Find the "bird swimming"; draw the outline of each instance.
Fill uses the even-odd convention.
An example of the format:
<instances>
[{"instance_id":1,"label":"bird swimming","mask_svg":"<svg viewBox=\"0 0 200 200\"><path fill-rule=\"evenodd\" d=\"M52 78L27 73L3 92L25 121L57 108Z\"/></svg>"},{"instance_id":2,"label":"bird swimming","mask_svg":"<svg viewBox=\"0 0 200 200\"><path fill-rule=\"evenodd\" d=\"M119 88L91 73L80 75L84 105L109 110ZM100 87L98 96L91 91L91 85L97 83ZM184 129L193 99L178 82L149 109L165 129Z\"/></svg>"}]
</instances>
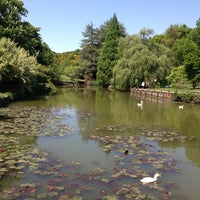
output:
<instances>
[{"instance_id":1,"label":"bird swimming","mask_svg":"<svg viewBox=\"0 0 200 200\"><path fill-rule=\"evenodd\" d=\"M124 154L127 155L128 155L129 151L127 150L125 150Z\"/></svg>"},{"instance_id":2,"label":"bird swimming","mask_svg":"<svg viewBox=\"0 0 200 200\"><path fill-rule=\"evenodd\" d=\"M179 105L179 109L183 109L184 107L184 105Z\"/></svg>"},{"instance_id":3,"label":"bird swimming","mask_svg":"<svg viewBox=\"0 0 200 200\"><path fill-rule=\"evenodd\" d=\"M154 182L157 181L157 177L162 175L159 174L157 173L153 176L155 177L145 177L140 180L141 183L142 181L143 185L144 185L148 183Z\"/></svg>"},{"instance_id":4,"label":"bird swimming","mask_svg":"<svg viewBox=\"0 0 200 200\"><path fill-rule=\"evenodd\" d=\"M143 100L141 100L139 104L138 102L137 105L138 107L142 107L143 105Z\"/></svg>"}]
</instances>

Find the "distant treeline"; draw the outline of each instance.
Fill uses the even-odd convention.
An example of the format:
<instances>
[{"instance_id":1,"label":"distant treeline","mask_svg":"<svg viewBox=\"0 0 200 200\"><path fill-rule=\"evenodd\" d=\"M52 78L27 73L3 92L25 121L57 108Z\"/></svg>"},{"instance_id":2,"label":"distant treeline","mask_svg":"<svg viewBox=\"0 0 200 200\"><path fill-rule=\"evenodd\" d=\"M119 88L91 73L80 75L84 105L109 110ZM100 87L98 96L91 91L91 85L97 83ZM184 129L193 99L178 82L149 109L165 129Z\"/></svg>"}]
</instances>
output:
<instances>
[{"instance_id":1,"label":"distant treeline","mask_svg":"<svg viewBox=\"0 0 200 200\"><path fill-rule=\"evenodd\" d=\"M200 81L200 19L196 21L196 28L189 28L185 24L179 25L171 25L163 34L155 35L153 29L144 28L137 34L130 35L126 33L126 28L118 20L116 14L99 27L94 27L93 23L87 24L82 33L81 47L75 51L62 53L53 52L42 39L39 33L40 28L35 27L28 22L24 20L28 12L21 0L0 0L0 92L11 92L15 95L21 97L34 94L42 94L50 92L54 88L54 84L68 80L75 82L86 76L90 76L99 87L107 87L111 85L115 89L123 91L128 91L130 87L140 87L142 83L147 87L162 87L168 85L173 87L180 88L187 84L191 84L193 88L197 87Z\"/></svg>"},{"instance_id":2,"label":"distant treeline","mask_svg":"<svg viewBox=\"0 0 200 200\"><path fill-rule=\"evenodd\" d=\"M77 79L86 74L92 77L100 87L108 87L110 84L115 89L123 91L128 91L132 87L140 87L143 83L145 87L166 87L183 88L189 86L196 88L200 81L200 18L196 23L196 27L192 29L188 27L184 24L180 25L171 25L163 34L155 35L152 29L142 28L138 34L128 35L124 26L118 22L117 16L114 13L113 17L98 28L94 27L93 23L87 24L84 31L82 32L83 38L81 41L81 49L72 52L57 54L57 62L59 67L65 76L69 78L72 77Z\"/></svg>"}]
</instances>

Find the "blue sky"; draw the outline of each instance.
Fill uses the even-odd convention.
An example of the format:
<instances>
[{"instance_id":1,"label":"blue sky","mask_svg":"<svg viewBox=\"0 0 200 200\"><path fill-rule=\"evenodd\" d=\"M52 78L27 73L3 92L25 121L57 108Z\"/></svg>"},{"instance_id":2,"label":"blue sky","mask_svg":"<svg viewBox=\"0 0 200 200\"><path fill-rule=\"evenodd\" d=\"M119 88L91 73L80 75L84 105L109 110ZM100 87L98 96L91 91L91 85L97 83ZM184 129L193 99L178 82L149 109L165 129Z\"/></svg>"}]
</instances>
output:
<instances>
[{"instance_id":1,"label":"blue sky","mask_svg":"<svg viewBox=\"0 0 200 200\"><path fill-rule=\"evenodd\" d=\"M200 17L200 0L23 0L25 8L28 10L28 15L24 20L29 21L33 26L41 28L40 33L43 41L47 43L52 50L56 52L61 52L72 51L80 48L81 39L83 39L82 34L87 24L93 23L95 27L98 27L111 18L114 13L117 15L118 21L124 25L128 34L136 34L143 28L149 28L154 30L155 34L159 34L164 33L169 26L175 24L185 24L192 29L196 26L196 22Z\"/></svg>"}]
</instances>

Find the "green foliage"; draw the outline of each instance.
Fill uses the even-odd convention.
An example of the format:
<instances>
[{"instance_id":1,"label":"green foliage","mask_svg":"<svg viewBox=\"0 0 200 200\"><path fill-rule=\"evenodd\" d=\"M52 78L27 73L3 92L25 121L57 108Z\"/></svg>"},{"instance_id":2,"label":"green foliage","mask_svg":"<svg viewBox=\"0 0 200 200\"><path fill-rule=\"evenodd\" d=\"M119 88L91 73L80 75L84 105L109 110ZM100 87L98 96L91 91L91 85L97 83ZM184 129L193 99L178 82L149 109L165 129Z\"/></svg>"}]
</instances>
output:
<instances>
[{"instance_id":1,"label":"green foliage","mask_svg":"<svg viewBox=\"0 0 200 200\"><path fill-rule=\"evenodd\" d=\"M22 21L22 17L26 16L28 12L24 7L23 1L19 0L1 0L0 3L0 38L5 37L9 38L13 41L19 46L24 48L25 50L29 52L29 54L36 57L38 62L43 65L47 66L52 64L53 62L53 56L51 51L47 44L43 43L39 33L40 29L40 28L35 27L28 22L24 21Z\"/></svg>"},{"instance_id":2,"label":"green foliage","mask_svg":"<svg viewBox=\"0 0 200 200\"><path fill-rule=\"evenodd\" d=\"M114 14L113 18L112 18L108 28L108 32L107 32L105 40L100 57L99 56L98 64L97 69L98 67L97 75L97 79L99 86L103 87L107 87L111 83L112 73L113 69L116 64L119 57L118 50L118 43L119 39L122 35L122 33L119 28L119 23L115 14Z\"/></svg>"},{"instance_id":3,"label":"green foliage","mask_svg":"<svg viewBox=\"0 0 200 200\"><path fill-rule=\"evenodd\" d=\"M200 103L200 95L198 94L193 93L191 92L181 93L175 92L173 96L174 101L181 102L192 103L190 102L198 104Z\"/></svg>"},{"instance_id":4,"label":"green foliage","mask_svg":"<svg viewBox=\"0 0 200 200\"><path fill-rule=\"evenodd\" d=\"M174 53L176 61L176 65L182 65L184 62L186 58L189 53L194 53L199 50L198 49L198 48L195 42L194 42L188 37L184 38L178 39L174 44L172 49Z\"/></svg>"},{"instance_id":5,"label":"green foliage","mask_svg":"<svg viewBox=\"0 0 200 200\"><path fill-rule=\"evenodd\" d=\"M31 93L44 91L50 89L48 85L47 85L49 82L45 72L46 69L45 69L37 63L37 61L35 57L31 56L22 48L16 46L16 44L9 39L3 37L0 41L0 82L1 90L13 90L17 90L19 95L31 94Z\"/></svg>"},{"instance_id":6,"label":"green foliage","mask_svg":"<svg viewBox=\"0 0 200 200\"><path fill-rule=\"evenodd\" d=\"M200 18L199 18L196 23L196 28L193 29L190 34L190 38L196 43L199 49L200 49Z\"/></svg>"},{"instance_id":7,"label":"green foliage","mask_svg":"<svg viewBox=\"0 0 200 200\"><path fill-rule=\"evenodd\" d=\"M139 87L143 81L148 85L146 86L152 87L160 83L164 82L166 76L169 72L171 62L170 57L170 50L161 44L154 43L146 37L139 38L141 37L134 35L133 36L129 36L125 38L121 38L119 42L119 50L120 58L118 62L114 68L113 73L114 75L113 84L116 89L124 90L128 90L131 86Z\"/></svg>"},{"instance_id":8,"label":"green foliage","mask_svg":"<svg viewBox=\"0 0 200 200\"><path fill-rule=\"evenodd\" d=\"M126 65L126 61L124 60L120 60L114 68L113 70L113 74L112 85L113 85L115 89L123 91L128 91L130 87L130 83L129 82L131 74L130 68L127 68Z\"/></svg>"},{"instance_id":9,"label":"green foliage","mask_svg":"<svg viewBox=\"0 0 200 200\"><path fill-rule=\"evenodd\" d=\"M140 37L143 39L149 39L152 34L153 36L154 30L152 29L148 29L144 28L140 30L139 33Z\"/></svg>"},{"instance_id":10,"label":"green foliage","mask_svg":"<svg viewBox=\"0 0 200 200\"><path fill-rule=\"evenodd\" d=\"M180 66L177 68L173 68L171 71L169 76L167 76L167 80L168 80L171 85L172 83L172 87L179 88L181 88L183 85L187 80L187 76L185 72L185 68L184 66Z\"/></svg>"},{"instance_id":11,"label":"green foliage","mask_svg":"<svg viewBox=\"0 0 200 200\"><path fill-rule=\"evenodd\" d=\"M185 66L185 70L189 80L191 80L193 87L194 89L200 81L200 52L196 52L196 54L194 53L189 53L186 57L184 63Z\"/></svg>"},{"instance_id":12,"label":"green foliage","mask_svg":"<svg viewBox=\"0 0 200 200\"><path fill-rule=\"evenodd\" d=\"M96 79L97 65L99 54L100 44L99 35L99 31L96 27L95 29L94 26L91 22L91 24L87 24L86 27L85 32L82 32L84 39L82 39L80 57L79 64L80 62L80 73L82 76L92 74L94 79L95 77Z\"/></svg>"},{"instance_id":13,"label":"green foliage","mask_svg":"<svg viewBox=\"0 0 200 200\"><path fill-rule=\"evenodd\" d=\"M164 43L167 47L172 48L177 39L180 39L187 36L190 33L191 29L189 28L184 24L180 25L172 25L168 28L167 29L164 35L165 36L164 41Z\"/></svg>"},{"instance_id":14,"label":"green foliage","mask_svg":"<svg viewBox=\"0 0 200 200\"><path fill-rule=\"evenodd\" d=\"M70 81L68 80L75 81L80 76L79 71L79 50L76 50L76 51L64 53L56 53L54 56L55 67L52 69L54 69L53 74L55 76L54 80L59 81Z\"/></svg>"},{"instance_id":15,"label":"green foliage","mask_svg":"<svg viewBox=\"0 0 200 200\"><path fill-rule=\"evenodd\" d=\"M109 20L108 20L102 24L99 28L99 37L101 48L103 47L103 44L105 41L106 36L111 22L112 22L112 18ZM127 36L126 31L126 30L123 24L119 23L119 29L122 37L126 37Z\"/></svg>"},{"instance_id":16,"label":"green foliage","mask_svg":"<svg viewBox=\"0 0 200 200\"><path fill-rule=\"evenodd\" d=\"M11 28L15 27L15 28L20 24L22 16L26 16L26 15L28 12L24 7L23 1L17 0L1 0L0 3L0 14L1 12L0 19L0 25L1 29L6 27ZM9 31L4 29L5 33L9 33Z\"/></svg>"}]
</instances>

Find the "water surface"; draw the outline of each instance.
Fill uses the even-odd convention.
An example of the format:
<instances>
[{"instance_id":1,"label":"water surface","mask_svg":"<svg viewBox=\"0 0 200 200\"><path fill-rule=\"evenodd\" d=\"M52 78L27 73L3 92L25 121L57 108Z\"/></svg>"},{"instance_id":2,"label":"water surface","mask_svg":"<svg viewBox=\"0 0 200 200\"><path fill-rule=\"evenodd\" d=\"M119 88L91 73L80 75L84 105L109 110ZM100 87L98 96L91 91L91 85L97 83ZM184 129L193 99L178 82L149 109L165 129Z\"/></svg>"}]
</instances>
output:
<instances>
[{"instance_id":1,"label":"water surface","mask_svg":"<svg viewBox=\"0 0 200 200\"><path fill-rule=\"evenodd\" d=\"M16 165L20 168L24 176L3 174L1 178L1 187L2 199L14 199L30 198L37 199L62 199L66 198L83 199L101 199L105 198L126 199L133 199L133 197L140 199L199 199L200 191L197 187L200 183L200 133L200 107L197 105L185 104L183 110L179 109L177 103L152 99L143 99L144 103L142 109L136 105L141 100L129 94L93 88L89 89L76 89L59 89L58 93L52 96L38 100L13 103L5 110L1 110L2 114L1 123L5 130L7 123L16 122L17 115L20 122L16 125L17 129L12 129L14 133L19 129L19 133L25 130L26 136L18 143L20 162ZM158 171L162 176L158 178L157 184L143 186L139 180L144 176L152 176ZM3 159L8 161L10 156L4 152L0 154ZM5 112L10 112L16 116L7 120ZM23 144L25 152L22 156L22 148ZM123 154L126 150L130 151L127 155Z\"/></svg>"}]
</instances>

